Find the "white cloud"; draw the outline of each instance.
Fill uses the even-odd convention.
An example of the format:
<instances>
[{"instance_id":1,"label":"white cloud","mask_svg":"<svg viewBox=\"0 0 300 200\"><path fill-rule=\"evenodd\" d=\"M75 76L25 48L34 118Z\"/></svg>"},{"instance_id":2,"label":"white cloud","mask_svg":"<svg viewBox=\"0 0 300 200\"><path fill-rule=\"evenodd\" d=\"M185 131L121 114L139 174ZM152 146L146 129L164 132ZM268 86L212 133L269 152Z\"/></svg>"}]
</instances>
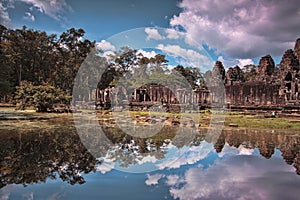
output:
<instances>
[{"instance_id":1,"label":"white cloud","mask_svg":"<svg viewBox=\"0 0 300 200\"><path fill-rule=\"evenodd\" d=\"M23 2L32 6L32 8L36 8L39 12L43 13L54 19L58 21L66 21L65 17L64 16L65 13L68 12L72 11L72 8L67 4L65 0L42 0L44 1L36 0L20 0Z\"/></svg>"},{"instance_id":2,"label":"white cloud","mask_svg":"<svg viewBox=\"0 0 300 200\"><path fill-rule=\"evenodd\" d=\"M218 157L224 157L225 155L227 156L231 155L229 156L238 155L252 155L254 151L254 149L245 148L243 145L241 145L237 148L231 146L227 143L226 142L221 152L219 154L218 152Z\"/></svg>"},{"instance_id":3,"label":"white cloud","mask_svg":"<svg viewBox=\"0 0 300 200\"><path fill-rule=\"evenodd\" d=\"M174 40L183 39L185 43L191 46L196 47L200 50L203 50L203 48L201 44L196 41L191 37L190 36L190 35L184 32L176 30L177 29L170 28L169 29L165 29L166 37L168 39Z\"/></svg>"},{"instance_id":4,"label":"white cloud","mask_svg":"<svg viewBox=\"0 0 300 200\"><path fill-rule=\"evenodd\" d=\"M234 157L226 158L205 169L192 168L187 171L184 176L184 184L180 187L173 187L169 190L172 196L177 199L187 199L191 200L196 199L264 199L296 199L299 197L300 193L297 186L300 182L299 178L294 174L294 170L292 166L288 166L283 159L278 158L274 158L267 160L263 158L252 156L238 156ZM282 191L286 191L283 196Z\"/></svg>"},{"instance_id":5,"label":"white cloud","mask_svg":"<svg viewBox=\"0 0 300 200\"><path fill-rule=\"evenodd\" d=\"M222 56L220 56L219 55L218 60L222 62L225 68L234 67L237 65L241 68L245 66L246 65L250 64L254 64L253 60L251 59L226 59Z\"/></svg>"},{"instance_id":6,"label":"white cloud","mask_svg":"<svg viewBox=\"0 0 300 200\"><path fill-rule=\"evenodd\" d=\"M137 54L137 55L141 53L144 57L151 58L153 58L158 54L154 51L148 52L141 49L139 49L136 54Z\"/></svg>"},{"instance_id":7,"label":"white cloud","mask_svg":"<svg viewBox=\"0 0 300 200\"><path fill-rule=\"evenodd\" d=\"M181 39L183 38L185 43L191 46L197 47L200 51L201 50L203 49L201 44L196 41L186 33L172 28L170 28L165 30L167 40L168 39L172 39L176 40Z\"/></svg>"},{"instance_id":8,"label":"white cloud","mask_svg":"<svg viewBox=\"0 0 300 200\"><path fill-rule=\"evenodd\" d=\"M106 162L104 163L103 163L100 165L96 167L96 171L100 171L103 175L104 174L112 170L113 168L114 170L115 164L114 162Z\"/></svg>"},{"instance_id":9,"label":"white cloud","mask_svg":"<svg viewBox=\"0 0 300 200\"><path fill-rule=\"evenodd\" d=\"M29 10L32 11L35 9L40 12L45 14L54 19L63 23L67 21L65 14L72 11L72 8L67 4L65 0L42 0L44 1L36 0L19 0L29 6ZM14 6L15 2L14 0L10 0L8 1L1 1L0 4L0 18L1 24L2 24L11 28L12 24L7 8L15 8ZM31 21L35 21L35 17L31 13L27 12L25 12L23 19L29 20Z\"/></svg>"},{"instance_id":10,"label":"white cloud","mask_svg":"<svg viewBox=\"0 0 300 200\"><path fill-rule=\"evenodd\" d=\"M252 155L254 151L254 149L246 148L242 145L240 145L238 149L239 151L239 155Z\"/></svg>"},{"instance_id":11,"label":"white cloud","mask_svg":"<svg viewBox=\"0 0 300 200\"><path fill-rule=\"evenodd\" d=\"M103 175L104 174L110 171L115 168L115 161L112 157L111 159L110 153L112 153L108 151L105 156L106 157L102 157L101 159L103 162L99 165L96 166L96 171L100 171Z\"/></svg>"},{"instance_id":12,"label":"white cloud","mask_svg":"<svg viewBox=\"0 0 300 200\"><path fill-rule=\"evenodd\" d=\"M170 186L175 186L185 181L181 179L178 175L174 174L175 175L168 175L167 177L166 184Z\"/></svg>"},{"instance_id":13,"label":"white cloud","mask_svg":"<svg viewBox=\"0 0 300 200\"><path fill-rule=\"evenodd\" d=\"M153 28L145 28L145 32L147 35L147 40L151 40L152 39L157 40L161 40L165 38L161 35L160 34L157 29Z\"/></svg>"},{"instance_id":14,"label":"white cloud","mask_svg":"<svg viewBox=\"0 0 300 200\"><path fill-rule=\"evenodd\" d=\"M33 192L30 192L26 193L22 195L23 199L32 200L34 199L34 195Z\"/></svg>"},{"instance_id":15,"label":"white cloud","mask_svg":"<svg viewBox=\"0 0 300 200\"><path fill-rule=\"evenodd\" d=\"M191 49L187 49L183 48L178 45L169 45L159 44L157 47L157 49L159 49L163 51L171 54L176 57L179 57L184 58L186 63L184 64L188 64L194 67L200 67L200 68L204 66L213 66L213 64L212 62L207 56L196 51Z\"/></svg>"},{"instance_id":16,"label":"white cloud","mask_svg":"<svg viewBox=\"0 0 300 200\"><path fill-rule=\"evenodd\" d=\"M4 6L4 2L0 1L0 18L1 24L8 27L12 26L12 24L11 20L9 16L9 14L7 10L7 7Z\"/></svg>"},{"instance_id":17,"label":"white cloud","mask_svg":"<svg viewBox=\"0 0 300 200\"><path fill-rule=\"evenodd\" d=\"M200 50L204 48L202 47L201 43L199 43L191 37L190 38L189 34L185 34L185 36L184 40L186 44L193 46L198 47L199 50L200 48Z\"/></svg>"},{"instance_id":18,"label":"white cloud","mask_svg":"<svg viewBox=\"0 0 300 200\"><path fill-rule=\"evenodd\" d=\"M136 159L137 163L140 165L148 162L153 163L157 162L157 158L154 156L148 155L143 157L141 158L143 159Z\"/></svg>"},{"instance_id":19,"label":"white cloud","mask_svg":"<svg viewBox=\"0 0 300 200\"><path fill-rule=\"evenodd\" d=\"M104 57L109 61L112 61L116 55L114 51L106 51L101 55Z\"/></svg>"},{"instance_id":20,"label":"white cloud","mask_svg":"<svg viewBox=\"0 0 300 200\"><path fill-rule=\"evenodd\" d=\"M32 21L36 21L35 20L34 14L33 16L30 12L25 12L25 14L23 18L23 19L28 20L34 22Z\"/></svg>"},{"instance_id":21,"label":"white cloud","mask_svg":"<svg viewBox=\"0 0 300 200\"><path fill-rule=\"evenodd\" d=\"M218 152L218 157L221 157L219 158L226 156L231 156L238 155L239 153L238 149L229 145L228 143L225 143L224 147L223 147L221 152L219 154Z\"/></svg>"},{"instance_id":22,"label":"white cloud","mask_svg":"<svg viewBox=\"0 0 300 200\"><path fill-rule=\"evenodd\" d=\"M98 48L104 51L115 51L116 49L114 45L113 45L109 42L105 40L101 40L103 41L96 43L96 48Z\"/></svg>"},{"instance_id":23,"label":"white cloud","mask_svg":"<svg viewBox=\"0 0 300 200\"><path fill-rule=\"evenodd\" d=\"M254 0L252 1L243 0L237 1L226 0L221 2L214 0L201 0L197 1L191 0L183 0L179 5L183 10L178 16L174 16L169 23L173 26L180 26L184 28L189 36L200 43L205 42L212 48L228 56L241 59L257 57L266 54L271 54L276 56L281 55L287 48L292 48L295 40L299 36L300 28L299 24L300 16L298 13L300 9L298 0L292 0L287 3L283 1Z\"/></svg>"},{"instance_id":24,"label":"white cloud","mask_svg":"<svg viewBox=\"0 0 300 200\"><path fill-rule=\"evenodd\" d=\"M157 185L159 180L165 176L161 174L157 174L151 175L147 174L147 180L145 181L146 185L150 186L153 185Z\"/></svg>"},{"instance_id":25,"label":"white cloud","mask_svg":"<svg viewBox=\"0 0 300 200\"><path fill-rule=\"evenodd\" d=\"M19 186L17 185L8 185L6 186L2 188L1 187L0 194L0 200L9 200L10 194L11 193L17 188L19 188Z\"/></svg>"},{"instance_id":26,"label":"white cloud","mask_svg":"<svg viewBox=\"0 0 300 200\"><path fill-rule=\"evenodd\" d=\"M165 31L167 35L167 38L170 39L177 39L181 37L181 36L185 34L183 33L182 33L174 29L166 29Z\"/></svg>"},{"instance_id":27,"label":"white cloud","mask_svg":"<svg viewBox=\"0 0 300 200\"><path fill-rule=\"evenodd\" d=\"M238 65L238 60L236 59L226 59L222 56L219 56L217 60L222 62L225 68L233 67L237 65Z\"/></svg>"},{"instance_id":28,"label":"white cloud","mask_svg":"<svg viewBox=\"0 0 300 200\"><path fill-rule=\"evenodd\" d=\"M183 165L189 164L193 164L207 157L214 149L212 145L212 144L206 142L202 142L199 146L185 147L182 148L177 150L173 156L160 163L156 165L160 170L167 168L172 169L181 167ZM168 155L165 156L168 157Z\"/></svg>"},{"instance_id":29,"label":"white cloud","mask_svg":"<svg viewBox=\"0 0 300 200\"><path fill-rule=\"evenodd\" d=\"M66 197L65 198L65 193L64 189L60 189L60 191L52 193L49 197L45 198L48 200L54 200L65 199Z\"/></svg>"},{"instance_id":30,"label":"white cloud","mask_svg":"<svg viewBox=\"0 0 300 200\"><path fill-rule=\"evenodd\" d=\"M253 60L251 59L238 59L239 63L238 65L241 67L246 66L244 65L254 64Z\"/></svg>"}]
</instances>

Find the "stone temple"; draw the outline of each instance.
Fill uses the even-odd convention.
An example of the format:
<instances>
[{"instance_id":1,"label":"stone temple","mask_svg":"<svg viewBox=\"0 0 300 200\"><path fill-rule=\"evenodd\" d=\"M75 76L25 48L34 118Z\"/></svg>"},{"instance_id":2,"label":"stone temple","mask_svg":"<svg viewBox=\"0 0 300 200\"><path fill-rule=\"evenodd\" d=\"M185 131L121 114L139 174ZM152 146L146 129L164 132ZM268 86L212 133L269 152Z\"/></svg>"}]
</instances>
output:
<instances>
[{"instance_id":1,"label":"stone temple","mask_svg":"<svg viewBox=\"0 0 300 200\"><path fill-rule=\"evenodd\" d=\"M115 88L108 88L104 90L96 90L96 104L99 109L109 109L112 104L118 105L120 101L127 102L132 108L141 109L146 109L156 104L161 104L167 107L172 107L172 105L177 105L184 106L192 103L198 105L199 108L212 107L215 102L223 102L228 108L245 109L272 109L279 110L286 109L295 110L300 110L300 97L299 93L300 87L300 68L299 64L300 56L300 38L296 40L294 48L286 51L282 57L281 61L276 67L273 58L269 55L263 56L260 60L258 66L252 65L244 66L243 71L239 66L231 67L226 71L221 61L217 61L214 66L211 73L211 78L206 79L208 85L200 88L194 89L192 93L179 88L175 85L170 88L160 85L149 85L145 87L136 89L130 95L126 95L125 88L121 88L121 91ZM115 94L124 92L124 99L118 99ZM224 95L220 95L220 83L225 92Z\"/></svg>"},{"instance_id":2,"label":"stone temple","mask_svg":"<svg viewBox=\"0 0 300 200\"><path fill-rule=\"evenodd\" d=\"M266 107L274 107L289 106L296 107L299 105L300 73L299 61L300 57L300 37L296 42L294 50L290 49L285 52L279 65L276 67L271 55L267 55L261 58L258 66L254 68L253 76L246 81L239 67L231 68L228 69L224 81L226 89L226 97L227 103L231 106L244 106L253 107L257 106Z\"/></svg>"}]
</instances>

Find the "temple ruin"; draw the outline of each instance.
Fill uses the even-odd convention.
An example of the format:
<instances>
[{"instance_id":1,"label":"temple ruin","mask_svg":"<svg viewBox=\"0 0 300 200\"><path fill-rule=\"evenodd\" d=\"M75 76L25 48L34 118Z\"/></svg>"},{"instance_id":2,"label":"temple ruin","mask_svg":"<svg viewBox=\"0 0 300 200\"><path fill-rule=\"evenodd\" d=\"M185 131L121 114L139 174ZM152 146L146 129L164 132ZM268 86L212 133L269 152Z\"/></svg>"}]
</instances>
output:
<instances>
[{"instance_id":1,"label":"temple ruin","mask_svg":"<svg viewBox=\"0 0 300 200\"><path fill-rule=\"evenodd\" d=\"M207 80L207 86L195 89L191 92L181 88L179 88L175 85L170 88L161 85L151 84L137 88L128 95L125 88L118 88L110 87L103 90L96 89L96 106L101 109L107 109L111 108L112 104L117 105L121 105L126 104L131 106L131 108L137 107L137 109L146 109L154 105L158 104L170 107L173 105L185 106L191 104L197 104L200 108L211 107L216 102L223 102L228 108L247 109L295 109L300 110L300 97L299 92L300 84L299 80L300 76L300 68L299 64L300 56L300 38L296 40L294 49L290 49L285 52L279 65L275 66L273 58L269 55L263 56L260 60L258 66L245 66L252 70L249 77L245 77L245 72L239 66L231 67L226 71L221 61L217 61L212 69L211 78ZM220 85L224 86L225 93L224 98L220 93ZM123 93L124 98L120 99L118 94Z\"/></svg>"},{"instance_id":2,"label":"temple ruin","mask_svg":"<svg viewBox=\"0 0 300 200\"><path fill-rule=\"evenodd\" d=\"M254 107L267 107L271 108L278 107L299 107L299 90L300 84L299 80L300 74L299 68L300 44L300 39L297 39L294 50L290 49L285 52L278 67L275 67L275 63L270 55L267 55L261 58L259 64L256 68L256 76L247 81L244 81L240 78L236 78L235 74L241 74L231 69L228 70L226 74L226 79L224 80L226 87L226 94L227 104L233 107L239 106Z\"/></svg>"}]
</instances>

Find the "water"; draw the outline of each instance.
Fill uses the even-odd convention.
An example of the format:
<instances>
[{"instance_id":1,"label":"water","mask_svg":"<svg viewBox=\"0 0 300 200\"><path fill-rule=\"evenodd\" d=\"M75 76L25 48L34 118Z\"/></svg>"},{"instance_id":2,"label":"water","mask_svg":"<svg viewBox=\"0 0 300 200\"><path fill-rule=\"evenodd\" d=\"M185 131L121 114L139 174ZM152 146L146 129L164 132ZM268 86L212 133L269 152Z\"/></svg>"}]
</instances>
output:
<instances>
[{"instance_id":1,"label":"water","mask_svg":"<svg viewBox=\"0 0 300 200\"><path fill-rule=\"evenodd\" d=\"M23 120L1 121L0 132L0 199L162 199L299 199L300 193L300 138L297 133L288 133L277 130L225 130L216 138L206 137L208 131L204 129L193 133L193 139L190 145L176 141L176 133L181 128L165 127L158 137L151 138L153 140L132 138L114 127L102 127L108 139L113 143L109 146L99 147L95 139L89 140L101 152L95 157L96 149L89 151L82 141L86 139L79 135L73 125L72 118L68 116L64 118L55 118L51 120L29 121Z\"/></svg>"}]
</instances>

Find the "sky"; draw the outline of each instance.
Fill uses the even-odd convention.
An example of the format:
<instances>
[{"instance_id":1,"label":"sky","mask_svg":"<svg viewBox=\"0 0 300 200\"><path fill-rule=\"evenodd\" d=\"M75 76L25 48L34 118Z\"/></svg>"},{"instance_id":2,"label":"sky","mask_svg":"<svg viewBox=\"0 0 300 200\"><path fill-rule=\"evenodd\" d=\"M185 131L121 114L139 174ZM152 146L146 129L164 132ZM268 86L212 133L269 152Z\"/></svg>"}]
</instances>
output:
<instances>
[{"instance_id":1,"label":"sky","mask_svg":"<svg viewBox=\"0 0 300 200\"><path fill-rule=\"evenodd\" d=\"M235 1L229 0L220 1L216 0L122 0L92 0L88 1L70 0L0 0L0 20L1 24L11 28L20 28L24 25L31 28L53 33L60 34L71 27L82 28L86 31L86 38L100 43L122 32L142 27L148 35L145 40L161 40L160 44L167 46L162 40L168 37L160 37L152 30L157 27L174 30L185 37L204 47L213 60L220 60L227 68L234 65L257 64L262 56L269 54L274 58L276 65L280 62L282 56L285 51L294 47L295 40L300 37L300 11L299 0L278 1L274 0L239 0ZM145 27L152 27L147 33ZM152 38L155 33L158 38ZM176 40L175 36L171 39Z\"/></svg>"}]
</instances>

